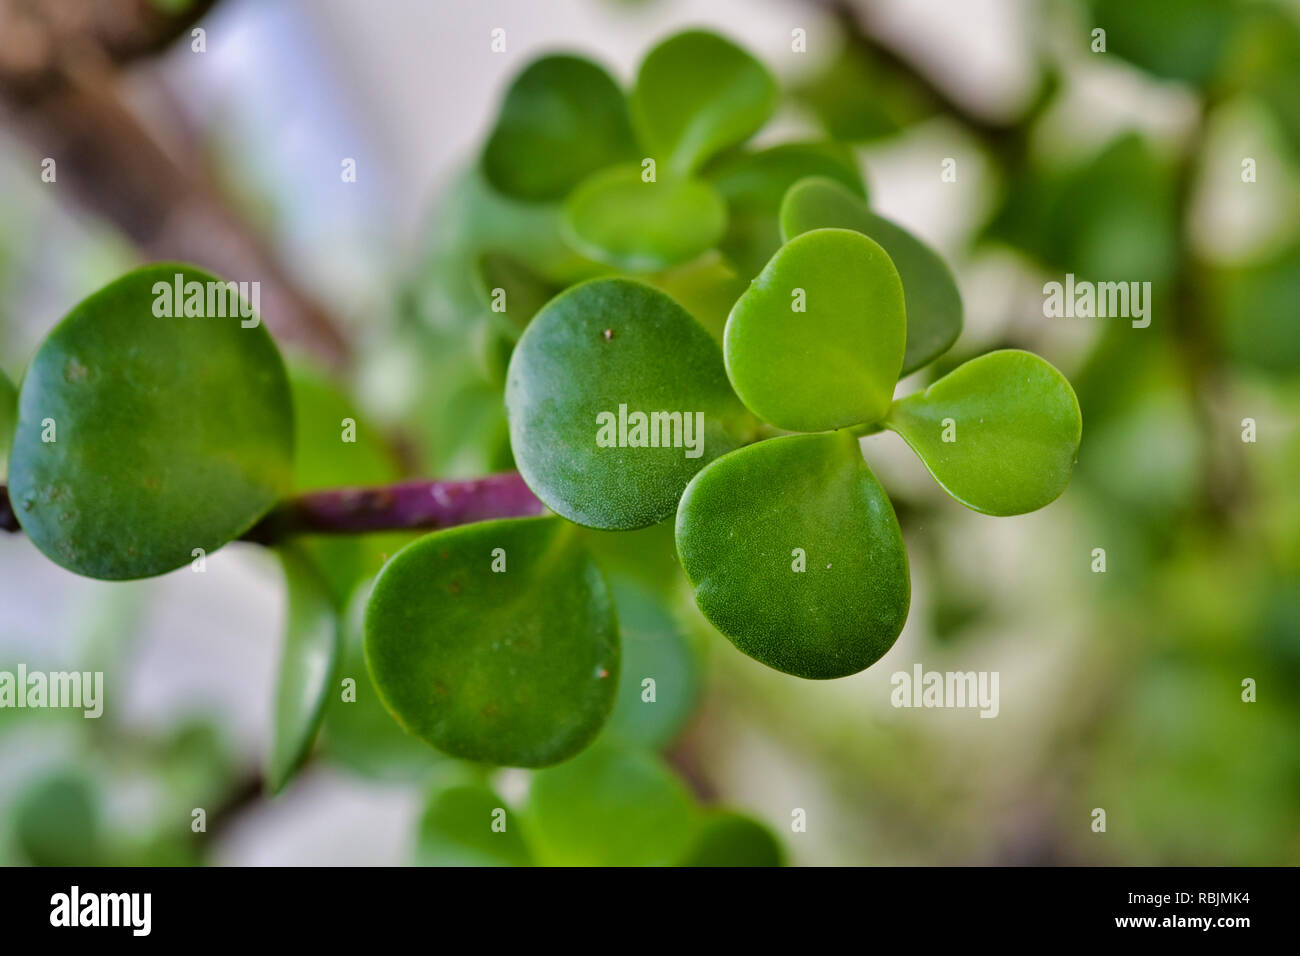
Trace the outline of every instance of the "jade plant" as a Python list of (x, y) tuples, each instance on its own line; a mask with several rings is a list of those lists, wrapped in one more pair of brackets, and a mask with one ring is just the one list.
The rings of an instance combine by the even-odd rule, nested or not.
[[(269, 781), (279, 789), (307, 757), (333, 694), (350, 615), (359, 621), (367, 670), (383, 706), (405, 731), (448, 755), (481, 764), (541, 768), (569, 760), (597, 739), (616, 704), (622, 645), (639, 596), (601, 571), (585, 528), (625, 533), (674, 521), (676, 555), (702, 616), (744, 654), (797, 678), (828, 679), (859, 673), (891, 648), (908, 617), (911, 579), (896, 510), (863, 455), (863, 436), (894, 431), (956, 502), (987, 515), (1017, 515), (1046, 506), (1066, 488), (1082, 433), (1079, 406), (1069, 382), (1044, 359), (1017, 349), (983, 354), (897, 399), (898, 382), (946, 354), (962, 330), (962, 297), (944, 260), (904, 229), (872, 211), (858, 161), (849, 148), (822, 138), (760, 147), (747, 145), (778, 108), (778, 86), (762, 63), (721, 37), (696, 30), (666, 39), (645, 57), (629, 95), (597, 63), (571, 55), (543, 56), (511, 84), (471, 176), (480, 205), (459, 230), (441, 308), (464, 311), (442, 327), (473, 334), (504, 409), (513, 471), (465, 480), (391, 480), (387, 465), (368, 488), (323, 488), (303, 477), (303, 457), (359, 456), (355, 443), (323, 448), (295, 399), (311, 383), (288, 371), (272, 338), (247, 308), (212, 309), (231, 286), (188, 264), (149, 264), (77, 304), (40, 345), (17, 390), (0, 381), (0, 437), (8, 444), (8, 523), (60, 566), (92, 578), (130, 580), (199, 565), (226, 543), (241, 539), (275, 547), (284, 566), (290, 608), (275, 714)], [(496, 799), (472, 781), (446, 790), (424, 820), (429, 839)], [(347, 537), (401, 531), (377, 576), (347, 552)], [(635, 757), (599, 747), (569, 775), (656, 775), (656, 768), (609, 769)], [(710, 837), (722, 848), (750, 823), (724, 819)], [(537, 812), (568, 799), (538, 777)], [(550, 858), (593, 838), (575, 816), (571, 833)]]

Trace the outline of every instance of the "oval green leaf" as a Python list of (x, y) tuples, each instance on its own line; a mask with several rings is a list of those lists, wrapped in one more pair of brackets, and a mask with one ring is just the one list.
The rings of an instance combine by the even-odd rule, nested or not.
[(1062, 374), (1043, 358), (1021, 350), (1003, 350), (984, 355), (965, 363), (924, 390), (896, 402), (884, 423), (910, 445), (943, 489), (960, 503), (982, 513), (1001, 516), (1021, 514), (1046, 506), (1063, 492), (1071, 475), (1082, 433), (1081, 411), (1074, 390)]
[(657, 756), (643, 751), (619, 748), (602, 743), (569, 762), (533, 775), (526, 812), (530, 842), (541, 864), (555, 866), (670, 866), (679, 862), (690, 846), (698, 829), (698, 812), (690, 792)]
[(565, 204), (563, 224), (566, 238), (578, 252), (593, 259), (630, 272), (653, 272), (686, 262), (714, 247), (723, 236), (727, 219), (726, 204), (709, 184), (695, 179), (665, 177), (646, 183), (638, 166), (616, 166), (595, 175), (578, 187)]
[(659, 164), (678, 174), (688, 173), (725, 148), (741, 143), (761, 128), (773, 112), (777, 99), (777, 85), (768, 70), (747, 52), (716, 34), (704, 31), (688, 31), (669, 38), (650, 51), (641, 65), (631, 101), (633, 121)]
[(948, 350), (960, 334), (963, 318), (962, 300), (952, 273), (940, 256), (901, 227), (871, 212), (862, 199), (837, 182), (821, 176), (797, 182), (786, 195), (780, 210), (781, 231), (787, 241), (812, 230), (827, 228), (851, 229), (867, 236), (880, 244), (897, 268), (904, 290), (906, 313), (906, 345), (901, 375), (906, 375), (928, 364)]
[(503, 194), (524, 200), (539, 201), (560, 199), (590, 174), (609, 165), (635, 157), (635, 139), (624, 94), (604, 69), (587, 59), (568, 55), (550, 55), (533, 62), (514, 80), (506, 95), (495, 126), (486, 143), (482, 161), (485, 178)]
[(514, 352), (507, 377), (506, 399), (514, 457), (527, 484), (551, 509), (577, 523), (598, 528), (627, 530), (651, 525), (672, 515), (685, 485), (703, 465), (738, 446), (749, 418), (730, 389), (717, 344), (683, 308), (662, 292), (630, 279), (601, 279), (577, 286), (554, 299), (533, 319)]
[(304, 554), (292, 548), (281, 548), (280, 555), (287, 586), (287, 620), (273, 712), (274, 716), (267, 782), (270, 791), (277, 794), (298, 770), (308, 755), (322, 721), (341, 649), (341, 631), (338, 613), (325, 578)]
[(679, 556), (703, 615), (742, 652), (778, 670), (809, 679), (841, 678), (867, 668), (890, 649), (906, 621), (910, 598), (910, 578), (901, 533), (891, 503), (863, 459), (856, 439), (846, 432), (779, 437), (736, 451), (709, 466), (694, 479), (681, 500), (676, 529)]
[(419, 824), (415, 862), (421, 866), (464, 867), (531, 866), (532, 860), (514, 815), (508, 812), (505, 803), (491, 788), (482, 783), (466, 782), (436, 787), (427, 804)]
[(723, 337), (726, 368), (738, 396), (756, 415), (782, 428), (798, 431), (820, 431), (879, 420), (887, 412), (903, 361), (906, 329), (904, 294), (897, 270), (879, 244), (855, 231), (825, 228), (801, 235), (781, 248), (732, 309)]
[(619, 643), (613, 606), (601, 573), (577, 542), (577, 529), (551, 517), (482, 522), (430, 534), (399, 552), (380, 572), (365, 614), (366, 661), (383, 702), (402, 726), (447, 754), (478, 762), (529, 767), (545, 766), (568, 758), (592, 741), (610, 714), (618, 681)]
[(784, 865), (784, 852), (776, 837), (768, 827), (746, 816), (730, 811), (718, 811), (707, 820), (696, 842), (681, 865), (692, 867), (778, 867)]
[[(249, 529), (290, 486), (294, 423), (289, 385), (279, 353), (262, 324), (247, 326), (223, 294), (224, 316), (183, 314), (186, 303), (207, 312), (207, 292), (227, 286), (192, 266), (158, 263), (128, 274), (77, 305), (40, 346), (23, 380), (10, 467), (10, 488), (16, 516), (30, 538), (51, 560), (76, 573), (101, 579), (130, 579), (160, 574), (190, 563), (195, 548), (210, 553)], [(179, 303), (171, 302), (179, 278), (186, 285)]]

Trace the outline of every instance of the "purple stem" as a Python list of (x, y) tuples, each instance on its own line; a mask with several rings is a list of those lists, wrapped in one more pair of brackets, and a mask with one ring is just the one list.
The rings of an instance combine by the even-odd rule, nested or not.
[[(270, 545), (291, 536), (301, 534), (352, 534), (392, 530), (436, 529), (496, 518), (542, 515), (546, 509), (515, 471), (481, 478), (458, 481), (411, 481), (392, 485), (322, 490), (304, 493), (282, 502), (244, 535), (241, 539)], [(10, 531), (20, 530), (10, 505), (6, 487), (0, 485), (0, 528)]]

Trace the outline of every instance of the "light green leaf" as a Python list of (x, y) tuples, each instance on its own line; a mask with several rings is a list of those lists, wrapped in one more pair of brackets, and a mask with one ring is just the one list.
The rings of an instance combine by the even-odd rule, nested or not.
[[(671, 515), (687, 482), (706, 463), (738, 446), (750, 420), (730, 389), (716, 343), (675, 301), (647, 285), (626, 279), (600, 279), (573, 288), (554, 299), (533, 319), (512, 356), (505, 393), (512, 444), (519, 470), (531, 489), (553, 510), (575, 522), (592, 527), (627, 530), (651, 525)], [(676, 419), (649, 417), (652, 413), (678, 414)], [(657, 447), (647, 444), (663, 436)]]
[(961, 333), (963, 312), (962, 300), (951, 271), (936, 253), (899, 226), (871, 212), (861, 199), (835, 181), (820, 177), (799, 181), (785, 196), (780, 213), (782, 233), (786, 241), (813, 230), (825, 228), (854, 229), (879, 243), (897, 268), (903, 286), (906, 310), (906, 345), (901, 375), (906, 375), (928, 364), (949, 349)]
[(846, 431), (831, 434), (786, 436), (752, 445), (719, 459), (695, 477), (681, 500), (676, 529), (679, 556), (703, 615), (743, 652), (776, 669), (804, 678), (823, 679), (851, 675), (874, 663), (890, 649), (906, 621), (910, 597), (909, 571), (900, 530), (890, 501), (863, 460), (856, 439)]
[(652, 50), (643, 61), (631, 100), (633, 121), (659, 164), (678, 174), (692, 172), (712, 155), (746, 140), (763, 126), (774, 110), (777, 99), (777, 84), (764, 66), (745, 51), (714, 33), (690, 30), (667, 39)]
[(494, 129), (488, 139), (483, 154), (483, 170), (488, 181), (503, 194), (530, 201), (559, 200), (588, 175), (608, 165), (635, 157), (635, 140), (624, 95), (603, 68), (588, 60), (570, 55), (551, 55), (532, 62), (514, 81), (506, 94)]
[(800, 235), (780, 249), (733, 308), (725, 328), (724, 351), (728, 375), (742, 401), (758, 416), (782, 428), (800, 431), (818, 431), (880, 420), (888, 409), (904, 356), (906, 325), (903, 289), (896, 269), (881, 246), (859, 233), (841, 229), (823, 229)]
[(726, 205), (713, 188), (701, 180), (665, 177), (646, 183), (638, 166), (616, 166), (598, 173), (583, 183), (566, 202), (563, 222), (566, 238), (575, 249), (589, 258), (632, 272), (653, 272), (686, 262), (716, 246), (726, 228)]
[(657, 757), (647, 752), (601, 744), (563, 765), (539, 772), (533, 776), (526, 811), (529, 840), (540, 864), (556, 866), (669, 866), (678, 863), (690, 846), (698, 829), (698, 812), (690, 792)]
[(531, 866), (531, 857), (514, 815), (507, 810), (505, 802), (489, 787), (481, 783), (465, 782), (434, 788), (419, 824), (416, 858), (417, 865), (450, 867)]
[(380, 571), (365, 614), (366, 661), (382, 700), (403, 727), (449, 755), (479, 762), (534, 767), (556, 763), (578, 752), (597, 735), (612, 707), (618, 680), (619, 646), (613, 606), (601, 574), (577, 542), (577, 529), (552, 517), (491, 521), (434, 532), (402, 550)]
[(1060, 372), (1042, 358), (1021, 350), (1003, 350), (984, 355), (965, 363), (923, 391), (895, 402), (885, 423), (911, 446), (938, 482), (953, 498), (974, 510), (993, 515), (1014, 515), (1036, 510), (1056, 499), (1067, 486), (1081, 439), (1082, 423), (1079, 405), (1071, 385)]
[(777, 867), (784, 865), (784, 851), (769, 827), (738, 813), (722, 810), (711, 814), (682, 865), (693, 867)]
[(860, 201), (865, 199), (865, 190), (855, 157), (848, 147), (832, 142), (792, 142), (726, 157), (707, 169), (707, 176), (727, 203), (730, 220), (720, 248), (746, 277), (756, 275), (783, 243), (778, 217), (783, 197), (793, 184), (807, 177), (825, 177), (840, 184)]
[(341, 650), (341, 637), (339, 617), (326, 580), (303, 553), (291, 547), (278, 549), (287, 585), (287, 622), (277, 684), (267, 782), (271, 793), (278, 793), (293, 776), (309, 754), (324, 714)]
[(16, 515), (32, 542), (53, 561), (79, 574), (104, 579), (130, 579), (160, 574), (189, 564), (194, 548), (210, 553), (249, 529), (290, 486), (293, 426), (289, 385), (281, 358), (264, 326), (242, 327), (240, 315), (158, 317), (177, 274), (187, 283), (219, 282), (191, 266), (156, 263), (126, 275), (77, 305), (40, 346), (23, 380), (10, 469), (10, 489)]

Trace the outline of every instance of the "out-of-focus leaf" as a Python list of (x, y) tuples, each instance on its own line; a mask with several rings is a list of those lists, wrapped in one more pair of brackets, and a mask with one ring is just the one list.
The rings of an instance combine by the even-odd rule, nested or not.
[(534, 61), (518, 75), (505, 95), (495, 127), (487, 141), (482, 158), (486, 178), (500, 193), (530, 201), (559, 200), (590, 174), (601, 168), (635, 157), (635, 141), (624, 95), (602, 67), (586, 59), (567, 55), (550, 55)]
[(668, 38), (648, 53), (641, 66), (631, 100), (633, 121), (660, 167), (679, 175), (691, 173), (712, 155), (744, 141), (760, 129), (773, 112), (777, 99), (777, 85), (765, 67), (748, 53), (720, 36), (704, 31), (687, 31)]
[(586, 256), (630, 272), (651, 272), (688, 262), (715, 246), (723, 235), (727, 219), (726, 205), (714, 189), (701, 179), (662, 177), (646, 183), (638, 166), (617, 166), (597, 173), (576, 189), (566, 202), (564, 216), (565, 233), (572, 245)]
[(78, 771), (69, 768), (38, 779), (19, 795), (12, 810), (14, 831), (18, 848), (29, 863), (38, 866), (92, 866), (101, 864), (101, 814), (99, 797), (90, 781)]
[(1285, 381), (1300, 371), (1300, 246), (1294, 246), (1266, 262), (1225, 272), (1220, 279), (1216, 296), (1223, 337), (1230, 352), (1244, 363)]
[(340, 627), (337, 608), (324, 578), (305, 555), (291, 547), (280, 547), (279, 552), (286, 579), (288, 616), (277, 684), (267, 782), (271, 793), (279, 793), (308, 756), (324, 715), (327, 697), (332, 687), (340, 652)]
[(690, 793), (658, 757), (643, 751), (602, 744), (561, 765), (533, 775), (526, 811), (529, 841), (540, 864), (567, 866), (671, 866), (680, 861), (698, 832), (698, 811)]
[(1215, 73), (1244, 5), (1232, 0), (1090, 0), (1095, 24), (1106, 31), (1106, 52), (1115, 54), (1160, 77), (1203, 85)]
[(17, 390), (4, 374), (0, 371), (0, 481), (6, 479), (10, 445), (13, 435), (17, 414)]
[(533, 862), (515, 817), (492, 789), (483, 783), (459, 783), (435, 788), (427, 803), (419, 825), (415, 863), (422, 866), (470, 867), (489, 866), (529, 866)]
[(784, 865), (784, 851), (774, 834), (768, 827), (744, 815), (723, 810), (710, 815), (682, 865), (694, 867), (775, 867)]

